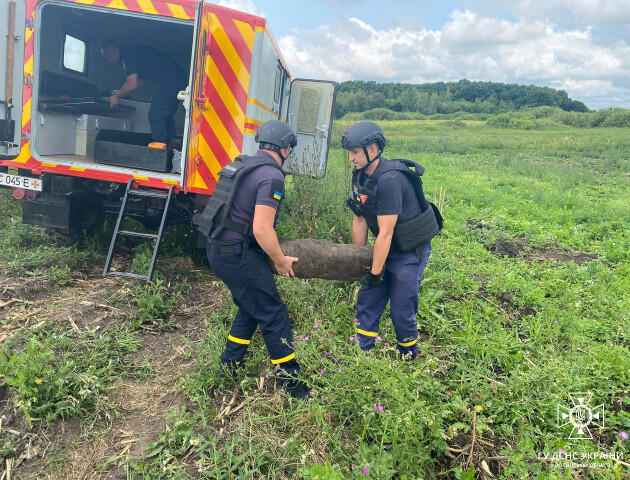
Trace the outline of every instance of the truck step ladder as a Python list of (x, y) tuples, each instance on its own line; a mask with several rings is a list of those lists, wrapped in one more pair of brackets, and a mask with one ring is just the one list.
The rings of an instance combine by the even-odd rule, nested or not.
[[(123, 199), (113, 234), (106, 262), (104, 269), (103, 276), (113, 276), (146, 280), (151, 281), (157, 257), (158, 252), (161, 242), (174, 186), (172, 184), (167, 192), (152, 190), (141, 190), (133, 188), (133, 180), (129, 180)], [(148, 275), (135, 274), (130, 272), (110, 271), (115, 245), (119, 235), (131, 236), (155, 241), (152, 258), (149, 267)], [(120, 230), (120, 226), (122, 221), (125, 216), (125, 209), (130, 196), (142, 197), (161, 198), (166, 199), (162, 218), (157, 234), (145, 233), (124, 230)]]

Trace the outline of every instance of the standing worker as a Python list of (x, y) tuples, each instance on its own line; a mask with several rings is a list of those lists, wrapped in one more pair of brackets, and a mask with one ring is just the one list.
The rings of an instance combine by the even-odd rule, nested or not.
[(259, 151), (253, 156), (242, 155), (222, 169), (214, 193), (203, 212), (199, 228), (200, 232), (208, 238), (207, 253), (210, 266), (214, 272), (229, 288), (238, 310), (230, 330), (225, 349), (221, 356), (222, 368), (220, 372), (232, 372), (243, 363), (243, 358), (257, 327), (260, 329), (272, 362), (277, 368), (279, 386), (295, 398), (305, 398), (309, 393), (306, 385), (297, 379), (299, 368), (292, 345), (293, 337), (286, 305), (281, 301), (266, 254), (273, 261), (278, 274), (287, 277), (294, 277), (293, 264), (298, 258), (283, 255), (275, 230), (275, 223), (279, 207), (284, 194), (284, 173), (281, 166), (297, 143), (297, 135), (287, 124), (273, 119), (262, 125), (256, 133), (255, 140), (259, 145)]
[[(366, 245), (369, 228), (375, 237), (372, 266), (361, 279), (362, 286), (357, 297), (357, 335), (361, 349), (367, 351), (373, 349), (378, 335), (380, 319), (389, 300), (392, 321), (395, 329), (400, 354), (415, 358), (417, 353), (418, 331), (416, 315), (418, 307), (418, 294), (420, 282), (431, 252), (431, 239), (439, 233), (442, 221), (437, 209), (424, 198), (420, 176), (425, 169), (414, 162), (406, 160), (387, 160), (381, 156), (386, 143), (382, 129), (374, 122), (360, 122), (350, 127), (342, 137), (342, 148), (348, 150), (349, 159), (354, 165), (352, 184), (353, 196), (347, 202), (354, 214), (352, 228), (354, 245)], [(408, 166), (414, 166), (416, 171), (409, 170)]]
[(185, 71), (174, 60), (150, 47), (143, 46), (133, 47), (120, 47), (116, 41), (108, 40), (103, 43), (102, 53), (110, 63), (121, 64), (125, 72), (126, 80), (123, 86), (118, 90), (113, 91), (109, 99), (111, 108), (117, 108), (120, 99), (130, 94), (145, 82), (155, 83), (155, 89), (148, 115), (153, 140), (148, 147), (158, 149), (166, 149), (168, 144), (175, 137), (175, 126), (174, 119), (179, 103), (177, 95), (180, 91), (185, 89), (188, 81)]

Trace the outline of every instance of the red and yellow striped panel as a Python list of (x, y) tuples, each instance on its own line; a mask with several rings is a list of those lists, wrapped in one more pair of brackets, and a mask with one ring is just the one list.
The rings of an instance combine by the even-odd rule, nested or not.
[(206, 45), (200, 45), (199, 60), (204, 69), (201, 92), (199, 92), (198, 78), (195, 84), (195, 101), (193, 106), (186, 190), (205, 193), (213, 193), (219, 170), (242, 152), (244, 133), (255, 126), (246, 114), (255, 30), (265, 20), (249, 15), (244, 15), (216, 6), (207, 6), (202, 21), (202, 31), (206, 33)]
[(66, 0), (76, 3), (116, 9), (177, 18), (185, 20), (192, 20), (195, 16), (196, 1), (188, 0), (174, 0), (170, 1), (158, 0)]
[[(165, 188), (173, 184), (179, 184), (176, 180), (142, 176), (97, 170), (81, 167), (73, 167), (47, 162), (40, 162), (32, 157), (30, 146), (33, 86), (34, 56), (34, 29), (35, 9), (40, 0), (26, 0), (26, 11), (27, 23), (25, 32), (24, 81), (22, 99), (22, 137), (21, 150), (17, 158), (10, 161), (3, 161), (2, 165), (57, 173), (61, 174), (85, 177), (125, 183), (132, 177), (142, 184)], [(198, 1), (192, 0), (67, 0), (76, 3), (104, 7), (177, 18), (184, 20), (194, 20)]]

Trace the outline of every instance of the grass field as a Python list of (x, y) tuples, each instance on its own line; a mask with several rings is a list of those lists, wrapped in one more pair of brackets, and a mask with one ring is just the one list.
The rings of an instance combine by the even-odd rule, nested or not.
[[(494, 130), (478, 122), (396, 121), (382, 123), (388, 139), (387, 158), (410, 158), (426, 166), (425, 189), (429, 197), (445, 189), (445, 229), (433, 244), (433, 252), (421, 287), (419, 321), (428, 331), (414, 363), (396, 358), (394, 332), (386, 311), (377, 350), (366, 356), (351, 343), (357, 283), (277, 279), (293, 321), (298, 359), (313, 395), (307, 402), (294, 401), (274, 391), (271, 368), (260, 335), (254, 336), (244, 376), (235, 381), (221, 381), (214, 374), (234, 310), (226, 290), (211, 274), (198, 255), (183, 256), (186, 232), (174, 232), (168, 238), (157, 281), (147, 286), (100, 278), (108, 232), (88, 238), (78, 247), (53, 247), (39, 229), (20, 225), (19, 206), (5, 190), (0, 198), (5, 215), (0, 221), (0, 325), (3, 423), (0, 432), (0, 453), (13, 478), (126, 478), (130, 479), (239, 478), (507, 479), (630, 478), (630, 293), (630, 130), (622, 129)], [(325, 180), (291, 178), (279, 227), (281, 235), (324, 238), (349, 243), (351, 214), (342, 204), (348, 192), (350, 170), (340, 149), (332, 150)], [(572, 392), (592, 392), (589, 407), (604, 406), (603, 428), (589, 424), (593, 439), (569, 440), (572, 427), (557, 428), (557, 405), (572, 407)], [(338, 123), (332, 141), (337, 147), (344, 124)], [(139, 269), (147, 251), (139, 249)]]

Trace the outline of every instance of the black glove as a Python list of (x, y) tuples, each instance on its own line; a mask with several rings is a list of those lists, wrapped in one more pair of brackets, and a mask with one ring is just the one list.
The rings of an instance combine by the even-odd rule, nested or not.
[(361, 285), (368, 286), (375, 286), (379, 285), (382, 279), (382, 275), (376, 275), (371, 272), (371, 270), (368, 270), (362, 277), (360, 281)]

